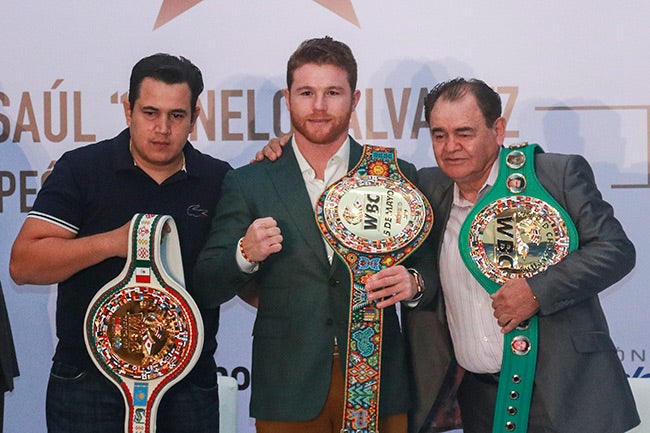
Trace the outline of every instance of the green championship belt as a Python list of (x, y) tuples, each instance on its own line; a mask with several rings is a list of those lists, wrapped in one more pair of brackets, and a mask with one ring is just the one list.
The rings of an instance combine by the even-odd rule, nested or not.
[(129, 249), (125, 266), (119, 275), (96, 293), (87, 310), (84, 327), (84, 335), (87, 349), (94, 363), (101, 372), (119, 388), (126, 406), (125, 433), (152, 433), (156, 431), (156, 411), (163, 394), (174, 384), (187, 375), (200, 356), (203, 340), (203, 325), (199, 310), (185, 288), (178, 233), (174, 221), (171, 216), (150, 214), (135, 214), (131, 221), (129, 236)]
[(410, 254), (423, 242), (430, 230), (433, 222), (433, 213), (427, 200), (400, 171), (394, 149), (366, 145), (360, 162), (348, 174), (332, 185), (322, 195), (317, 206), (316, 218), (324, 237), (349, 268), (351, 279), (350, 309), (345, 379), (345, 402), (342, 433), (378, 433), (378, 422), (381, 346), (383, 311), (368, 301), (365, 283), (370, 276), (385, 268), (398, 264)]
[[(462, 226), (459, 238), (459, 249), (466, 266), (488, 293), (493, 294), (507, 281), (514, 278), (527, 278), (544, 271), (561, 260), (578, 246), (578, 233), (568, 214), (544, 188), (535, 175), (534, 155), (544, 151), (537, 145), (524, 143), (501, 150), (499, 174), (495, 184), (484, 197), (477, 202)], [(536, 368), (538, 344), (538, 317), (535, 315), (504, 336), (504, 349), (494, 416), (493, 433), (511, 432), (526, 433)]]

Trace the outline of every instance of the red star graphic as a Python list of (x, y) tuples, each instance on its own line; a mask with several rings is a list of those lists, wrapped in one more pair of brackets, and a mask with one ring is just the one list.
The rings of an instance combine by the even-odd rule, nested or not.
[(163, 0), (159, 13), (154, 26), (154, 30), (172, 20), (202, 1), (203, 0)]
[(360, 25), (353, 7), (351, 0), (313, 0), (317, 3), (328, 9), (358, 27), (360, 27)]

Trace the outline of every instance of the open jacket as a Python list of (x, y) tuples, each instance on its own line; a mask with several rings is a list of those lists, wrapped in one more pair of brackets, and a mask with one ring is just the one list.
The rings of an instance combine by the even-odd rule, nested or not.
[[(635, 265), (635, 248), (614, 216), (613, 208), (604, 201), (596, 186), (592, 170), (583, 157), (544, 153), (535, 156), (536, 175), (545, 188), (569, 214), (579, 233), (579, 247), (559, 263), (527, 280), (540, 304), (539, 319), (539, 349), (534, 392), (543, 400), (555, 429), (561, 433), (620, 433), (630, 429), (640, 422), (626, 376), (609, 333), (608, 326), (598, 297), (599, 293), (625, 276)], [(408, 312), (405, 322), (417, 388), (418, 403), (412, 418), (411, 432), (429, 431), (424, 424), (453, 357), (453, 349), (449, 335), (442, 296), (436, 298), (429, 296), (415, 309)], [(439, 253), (453, 198), (453, 182), (436, 167), (419, 170), (420, 187), (433, 205), (436, 217), (432, 237)]]

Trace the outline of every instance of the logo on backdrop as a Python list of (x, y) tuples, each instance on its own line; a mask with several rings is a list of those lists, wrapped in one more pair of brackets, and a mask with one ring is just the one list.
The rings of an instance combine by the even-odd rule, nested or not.
[(627, 376), (633, 378), (650, 378), (650, 369), (648, 363), (647, 353), (645, 347), (639, 347), (625, 348), (617, 347), (617, 353), (620, 361), (623, 362), (626, 373)]
[(172, 20), (188, 10), (202, 1), (203, 0), (164, 0), (161, 6), (154, 26), (154, 30)]
[(356, 26), (360, 28), (360, 25), (354, 10), (351, 0), (313, 0), (317, 3), (328, 9)]
[[(163, 0), (153, 30), (154, 30), (171, 21), (202, 1), (203, 0)], [(360, 27), (354, 8), (350, 0), (313, 0), (317, 3), (326, 8), (358, 27)]]

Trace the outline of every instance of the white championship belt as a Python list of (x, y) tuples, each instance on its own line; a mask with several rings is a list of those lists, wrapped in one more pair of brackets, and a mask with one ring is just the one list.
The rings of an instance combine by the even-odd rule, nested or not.
[(203, 323), (197, 306), (184, 287), (184, 276), (178, 234), (173, 218), (165, 215), (145, 214), (135, 214), (131, 221), (129, 236), (129, 249), (125, 267), (118, 276), (97, 292), (87, 309), (84, 326), (84, 336), (88, 352), (98, 369), (117, 386), (123, 396), (126, 406), (125, 433), (152, 433), (156, 431), (156, 411), (164, 393), (174, 384), (187, 375), (200, 356), (203, 343)]

